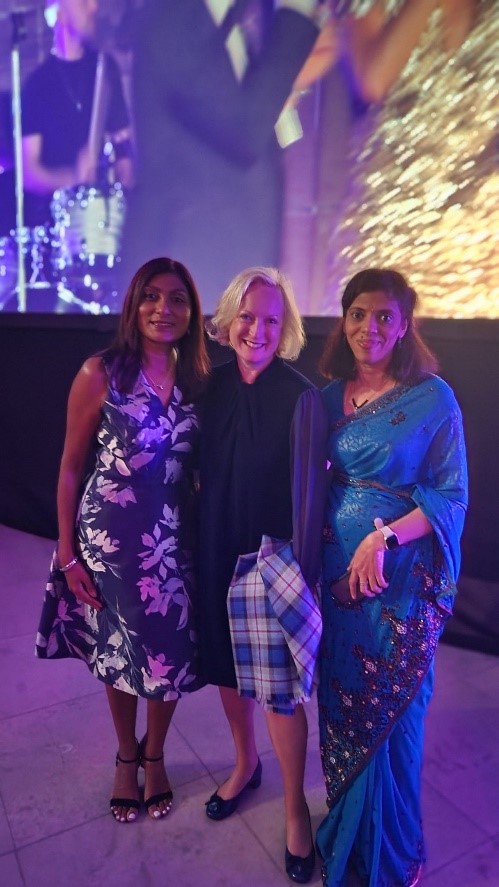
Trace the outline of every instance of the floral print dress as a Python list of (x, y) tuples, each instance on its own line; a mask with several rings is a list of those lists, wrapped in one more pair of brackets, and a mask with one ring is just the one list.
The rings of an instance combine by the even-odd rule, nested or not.
[(97, 588), (104, 606), (101, 612), (79, 602), (69, 590), (54, 553), (37, 638), (36, 651), (39, 658), (82, 658), (96, 677), (119, 690), (153, 699), (172, 700), (199, 688), (197, 638), (193, 621), (194, 462), (198, 435), (198, 421), (193, 405), (184, 403), (181, 391), (175, 386), (170, 401), (165, 407), (141, 373), (131, 393), (122, 394), (110, 383), (97, 436), (96, 464), (82, 495), (76, 531), (77, 549)]

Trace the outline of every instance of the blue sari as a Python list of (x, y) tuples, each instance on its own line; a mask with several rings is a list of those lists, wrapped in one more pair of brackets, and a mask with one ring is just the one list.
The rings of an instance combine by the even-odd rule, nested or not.
[[(347, 417), (343, 410), (344, 383), (336, 380), (322, 391), (330, 422), (328, 456), (332, 466), (323, 549), (323, 635), (319, 673), (319, 710), (321, 755), (327, 790), (329, 813), (318, 829), (317, 844), (323, 859), (323, 877), (326, 887), (341, 887), (348, 867), (353, 867), (366, 887), (405, 887), (413, 883), (425, 857), (420, 812), (420, 784), (424, 714), (432, 693), (434, 653), (446, 619), (451, 612), (460, 562), (459, 542), (467, 503), (467, 479), (461, 413), (450, 387), (440, 377), (430, 376), (414, 386), (400, 385)], [(351, 558), (360, 541), (372, 530), (375, 516), (388, 524), (419, 506), (432, 525), (432, 533), (385, 554), (384, 573), (389, 587), (376, 597), (347, 602), (338, 591)]]

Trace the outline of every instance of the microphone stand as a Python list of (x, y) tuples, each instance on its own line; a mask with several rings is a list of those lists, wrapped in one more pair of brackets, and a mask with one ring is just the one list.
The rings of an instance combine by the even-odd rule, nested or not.
[(21, 98), (20, 57), (19, 46), (21, 42), (27, 35), (25, 22), (26, 10), (15, 10), (10, 13), (12, 28), (11, 59), (12, 89), (12, 108), (14, 143), (15, 169), (16, 217), (15, 239), (17, 246), (17, 286), (15, 290), (17, 294), (19, 312), (26, 312), (26, 274), (24, 260), (23, 242), (25, 233), (24, 226), (24, 198), (21, 142), (22, 138), (21, 119)]

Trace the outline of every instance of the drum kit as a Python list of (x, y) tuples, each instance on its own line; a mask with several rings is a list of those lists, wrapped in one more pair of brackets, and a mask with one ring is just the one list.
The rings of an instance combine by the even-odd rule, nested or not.
[(59, 189), (54, 193), (51, 205), (53, 224), (28, 228), (24, 227), (0, 239), (0, 311), (17, 311), (18, 250), (22, 249), (26, 278), (26, 307), (28, 311), (64, 313), (72, 312), (98, 314), (108, 314), (119, 312), (118, 294), (116, 288), (116, 269), (120, 260), (119, 249), (125, 214), (125, 197), (120, 184), (113, 184), (106, 190), (88, 186), (81, 186), (75, 189)]
[[(20, 43), (26, 36), (25, 16), (31, 10), (15, 10), (10, 13), (12, 28), (11, 64), (12, 70), (12, 131), (6, 135), (5, 115), (0, 113), (0, 198), (4, 190), (3, 186), (14, 172), (12, 183), (15, 194), (15, 227), (10, 227), (9, 235), (0, 237), (0, 312), (30, 312), (110, 314), (120, 310), (116, 288), (116, 270), (120, 259), (119, 250), (125, 215), (125, 198), (121, 184), (81, 185), (75, 188), (55, 190), (51, 202), (51, 222), (31, 228), (24, 225), (23, 176), (21, 149)], [(103, 134), (108, 97), (104, 55), (99, 53), (97, 65), (88, 142), (93, 157), (97, 158)]]

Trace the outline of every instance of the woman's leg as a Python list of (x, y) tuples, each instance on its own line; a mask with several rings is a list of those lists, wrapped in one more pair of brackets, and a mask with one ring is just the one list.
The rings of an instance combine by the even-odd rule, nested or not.
[(167, 795), (156, 803), (148, 807), (148, 813), (151, 818), (159, 818), (169, 812), (172, 802), (171, 787), (165, 769), (163, 757), (165, 739), (177, 704), (177, 700), (165, 702), (161, 700), (149, 700), (147, 702), (147, 731), (142, 744), (143, 763), (145, 775), (144, 796), (146, 804), (149, 799), (157, 795)]
[(224, 800), (232, 799), (239, 794), (251, 778), (258, 763), (258, 754), (255, 742), (253, 717), (254, 713), (254, 700), (239, 696), (237, 690), (220, 686), (220, 695), (223, 706), (234, 740), (236, 755), (236, 761), (234, 770), (225, 783), (218, 789), (217, 794)]
[[(135, 736), (137, 704), (137, 696), (116, 689), (110, 685), (106, 685), (107, 697), (118, 741), (118, 760), (116, 768), (112, 796), (118, 798), (128, 798), (139, 802), (139, 792), (137, 778), (139, 763), (137, 742)], [(112, 808), (114, 817), (121, 822), (134, 820), (138, 812), (133, 808), (123, 805), (119, 805)], [(122, 763), (127, 761), (131, 763)]]
[(308, 809), (304, 791), (304, 779), (308, 729), (307, 719), (302, 705), (297, 705), (292, 716), (266, 711), (267, 726), (280, 767), (283, 779), (286, 826), (286, 846), (291, 854), (305, 858), (311, 852), (312, 844)]

